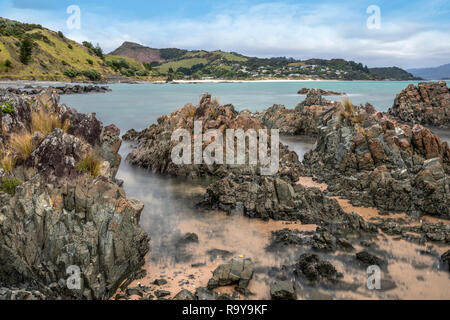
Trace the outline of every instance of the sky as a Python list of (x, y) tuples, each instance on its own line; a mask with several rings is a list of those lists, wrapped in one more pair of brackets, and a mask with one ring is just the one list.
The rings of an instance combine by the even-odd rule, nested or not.
[[(450, 63), (450, 0), (411, 0), (407, 1), (391, 0), (345, 0), (341, 1), (317, 0), (309, 1), (287, 0), (280, 1), (272, 0), (168, 0), (164, 1), (106, 0), (0, 0), (0, 16), (24, 22), (40, 24), (50, 29), (63, 32), (66, 36), (79, 42), (88, 41), (101, 46), (105, 52), (110, 52), (127, 40), (155, 48), (175, 47), (184, 49), (221, 50), (261, 57), (284, 56), (298, 59), (321, 58), (341, 58), (362, 62), (370, 67), (393, 66), (404, 68), (427, 67)], [(74, 5), (79, 8), (80, 15), (73, 16), (74, 11), (67, 13), (68, 7)], [(72, 23), (79, 21), (73, 18), (79, 17), (80, 25)]]

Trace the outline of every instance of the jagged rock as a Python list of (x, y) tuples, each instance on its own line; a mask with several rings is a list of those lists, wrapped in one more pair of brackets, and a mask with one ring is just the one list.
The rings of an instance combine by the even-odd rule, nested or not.
[[(39, 291), (47, 299), (109, 299), (125, 279), (133, 279), (144, 263), (144, 257), (148, 250), (148, 236), (139, 225), (143, 204), (135, 199), (127, 198), (123, 189), (116, 183), (114, 170), (95, 178), (74, 170), (75, 163), (88, 151), (98, 147), (111, 156), (105, 162), (111, 168), (117, 161), (117, 153), (120, 142), (118, 129), (113, 126), (105, 128), (93, 115), (87, 116), (78, 115), (75, 110), (59, 104), (59, 96), (53, 92), (46, 91), (32, 98), (0, 92), (0, 101), (10, 100), (16, 112), (1, 116), (2, 121), (11, 131), (3, 132), (1, 137), (4, 148), (9, 148), (9, 134), (31, 129), (31, 112), (45, 111), (57, 117), (75, 120), (70, 125), (69, 134), (57, 128), (46, 137), (41, 133), (34, 133), (32, 139), (35, 149), (29, 158), (18, 164), (11, 174), (20, 178), (23, 182), (12, 195), (0, 192), (0, 285), (14, 291), (18, 286), (24, 292), (23, 297), (29, 296), (27, 292)], [(69, 289), (68, 271), (74, 268), (80, 271), (80, 289)]]
[(401, 93), (397, 95), (392, 108), (387, 112), (392, 116), (397, 119), (404, 122), (443, 127), (450, 127), (450, 90), (447, 86), (445, 81), (440, 81), (436, 82), (426, 82), (420, 83), (416, 86), (412, 84), (408, 85)]
[(169, 291), (163, 290), (158, 290), (156, 291), (155, 292), (155, 296), (158, 298), (162, 298), (170, 295), (171, 293)]
[(384, 260), (366, 251), (363, 251), (356, 254), (356, 259), (361, 262), (364, 266), (368, 267), (369, 266), (375, 265), (383, 268), (387, 266), (387, 262)]
[(328, 184), (331, 193), (351, 199), (354, 205), (375, 206), (384, 211), (402, 211), (446, 217), (450, 217), (450, 181), (448, 177), (450, 170), (450, 150), (447, 143), (442, 141), (428, 129), (418, 125), (412, 127), (401, 124), (382, 114), (373, 114), (365, 108), (353, 106), (353, 110), (344, 110), (344, 107), (337, 108), (323, 119), (316, 147), (305, 155), (304, 162), (305, 168), (311, 175)]
[(173, 300), (197, 300), (196, 296), (192, 293), (189, 291), (185, 289), (184, 289), (174, 296)]
[(297, 295), (295, 289), (293, 285), (290, 281), (276, 281), (270, 285), (270, 293), (272, 300), (295, 300), (297, 299)]
[(167, 284), (167, 281), (164, 279), (157, 279), (152, 283), (158, 286), (161, 286)]
[(322, 281), (333, 283), (337, 283), (342, 276), (342, 274), (338, 273), (334, 266), (330, 262), (321, 260), (318, 255), (314, 254), (307, 253), (302, 255), (301, 255), (299, 260), (295, 267), (295, 273), (299, 275), (304, 275), (311, 283), (316, 284)]
[(267, 249), (275, 248), (278, 244), (285, 245), (293, 245), (310, 246), (316, 250), (335, 251), (339, 249), (346, 251), (352, 251), (353, 247), (351, 243), (345, 239), (338, 236), (336, 237), (327, 230), (319, 227), (316, 232), (304, 232), (297, 230), (293, 230), (285, 229), (272, 232), (271, 243)]
[(209, 280), (207, 288), (211, 290), (220, 286), (225, 286), (229, 285), (236, 284), (241, 288), (247, 288), (248, 285), (253, 275), (254, 265), (251, 259), (247, 257), (240, 256), (234, 258), (230, 261), (226, 263), (221, 265), (215, 269), (213, 273), (213, 277)]
[[(221, 105), (211, 100), (210, 94), (203, 94), (200, 99), (198, 108), (189, 103), (182, 108), (175, 111), (169, 116), (164, 115), (158, 119), (158, 124), (154, 124), (147, 129), (137, 133), (132, 129), (123, 136), (137, 142), (137, 146), (127, 157), (127, 161), (134, 165), (150, 169), (154, 172), (163, 173), (176, 176), (198, 177), (202, 176), (211, 177), (222, 177), (231, 172), (238, 174), (260, 174), (261, 166), (247, 163), (245, 165), (219, 164), (208, 165), (204, 163), (200, 164), (184, 164), (180, 165), (174, 164), (171, 158), (172, 149), (179, 143), (171, 140), (172, 134), (176, 129), (185, 129), (192, 134), (190, 138), (194, 139), (194, 121), (202, 122), (202, 134), (211, 129), (217, 129), (225, 135), (227, 129), (241, 129), (245, 132), (249, 129), (259, 130), (264, 128), (257, 119), (245, 112), (237, 113), (232, 105)], [(280, 156), (281, 160), (279, 172), (285, 172), (293, 176), (298, 176), (300, 165), (297, 155), (280, 144)], [(227, 153), (226, 139), (224, 136), (224, 160)], [(204, 141), (202, 145), (202, 150), (212, 141)], [(246, 144), (246, 154), (249, 154), (248, 144)], [(271, 149), (269, 140), (269, 150)]]

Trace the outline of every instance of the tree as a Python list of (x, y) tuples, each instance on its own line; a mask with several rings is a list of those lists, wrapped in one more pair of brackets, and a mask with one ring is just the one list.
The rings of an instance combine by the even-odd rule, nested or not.
[(26, 37), (21, 41), (20, 46), (20, 60), (23, 64), (27, 64), (31, 61), (32, 55), (33, 44), (32, 40), (28, 37)]

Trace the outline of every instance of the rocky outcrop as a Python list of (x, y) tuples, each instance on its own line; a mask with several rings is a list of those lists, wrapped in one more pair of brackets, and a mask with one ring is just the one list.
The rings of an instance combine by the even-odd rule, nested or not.
[[(117, 153), (121, 143), (119, 130), (113, 125), (105, 127), (92, 115), (82, 115), (58, 102), (58, 95), (53, 92), (47, 92), (34, 98), (16, 96), (10, 93), (2, 93), (1, 100), (11, 102), (15, 112), (0, 115), (4, 129), (1, 136), (3, 152), (15, 154), (10, 141), (13, 133), (22, 133), (26, 130), (34, 130), (32, 144), (33, 152), (0, 178), (0, 183), (6, 183), (12, 178), (22, 181), (10, 194), (0, 191), (0, 294), (8, 299), (109, 299), (122, 282), (136, 273), (144, 263), (144, 257), (148, 250), (148, 235), (138, 226), (143, 205), (140, 201), (126, 197), (124, 190), (116, 183), (115, 178), (120, 159)], [(45, 114), (60, 120), (67, 119), (71, 122), (64, 130), (56, 128), (48, 135), (31, 125), (31, 113), (41, 111), (45, 107)], [(77, 165), (81, 159), (94, 152), (98, 152), (98, 171), (82, 171)]]
[[(203, 94), (198, 107), (188, 104), (182, 108), (175, 111), (170, 116), (163, 116), (158, 119), (158, 124), (154, 124), (140, 133), (133, 130), (128, 131), (122, 138), (133, 141), (138, 145), (127, 157), (127, 161), (131, 164), (150, 169), (154, 172), (167, 174), (175, 176), (198, 177), (223, 177), (232, 172), (238, 175), (245, 174), (260, 174), (260, 166), (250, 164), (246, 160), (246, 164), (240, 165), (227, 164), (225, 160), (228, 151), (225, 139), (227, 129), (241, 129), (244, 133), (251, 129), (257, 130), (266, 128), (259, 121), (246, 112), (239, 113), (230, 105), (219, 105), (216, 101), (212, 100), (210, 94)], [(195, 164), (194, 156), (191, 157), (191, 164), (176, 165), (171, 158), (172, 149), (180, 142), (171, 140), (173, 132), (178, 129), (185, 129), (190, 133), (192, 145), (194, 145), (195, 134), (194, 129), (194, 122), (202, 122), (201, 133), (205, 133), (211, 129), (217, 129), (224, 135), (223, 150), (223, 164), (217, 164), (207, 165), (203, 160), (201, 164)], [(280, 173), (289, 170), (293, 177), (297, 175), (300, 169), (300, 163), (296, 154), (280, 144)], [(213, 140), (201, 141), (202, 137), (198, 137), (203, 151)], [(248, 143), (246, 143), (246, 158), (250, 157)], [(270, 137), (268, 149), (270, 152)]]
[(336, 284), (343, 276), (342, 274), (337, 272), (336, 268), (329, 262), (321, 259), (318, 255), (309, 253), (301, 255), (299, 261), (296, 263), (294, 272), (299, 276), (303, 276), (309, 281), (313, 284), (317, 284), (321, 282)]
[(299, 135), (316, 136), (318, 133), (318, 126), (320, 125), (322, 116), (335, 106), (336, 102), (325, 100), (322, 96), (319, 90), (315, 89), (308, 90), (306, 99), (303, 102), (299, 103), (295, 109), (288, 109), (281, 105), (275, 105), (260, 113), (256, 113), (255, 117), (260, 120), (262, 124), (272, 129), (279, 129), (281, 134), (290, 135)]
[(407, 123), (450, 128), (450, 90), (447, 86), (445, 81), (427, 82), (420, 83), (416, 86), (412, 84), (403, 90), (397, 95), (393, 106), (388, 112), (391, 116), (403, 122)]
[(375, 206), (386, 211), (404, 211), (418, 215), (427, 214), (446, 218), (450, 218), (450, 188), (449, 183), (450, 161), (450, 151), (447, 143), (442, 141), (428, 129), (417, 124), (413, 127), (399, 123), (380, 113), (373, 113), (372, 108), (347, 105), (322, 118), (323, 122), (315, 149), (305, 155), (304, 164), (311, 175), (328, 184), (330, 192), (351, 199), (354, 205)]
[(338, 92), (330, 90), (316, 89), (303, 88), (298, 91), (298, 94), (305, 95), (307, 95), (310, 91), (315, 90), (319, 92), (322, 96), (336, 96), (345, 95), (345, 93)]
[(38, 95), (50, 90), (60, 95), (78, 94), (95, 93), (104, 93), (112, 91), (109, 87), (105, 86), (101, 86), (87, 85), (84, 86), (80, 85), (71, 85), (52, 87), (54, 86), (44, 87), (39, 86), (35, 87), (28, 85), (23, 88), (7, 88), (6, 90), (11, 93), (18, 95), (26, 94), (29, 95)]

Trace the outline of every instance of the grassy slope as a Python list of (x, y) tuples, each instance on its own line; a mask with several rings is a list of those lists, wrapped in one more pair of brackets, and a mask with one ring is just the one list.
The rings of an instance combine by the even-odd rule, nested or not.
[[(81, 71), (86, 70), (94, 70), (100, 73), (103, 78), (113, 75), (120, 75), (104, 63), (110, 59), (116, 59), (107, 57), (104, 62), (84, 46), (67, 38), (61, 38), (57, 33), (47, 29), (34, 29), (27, 32), (28, 35), (39, 33), (48, 38), (49, 42), (42, 39), (33, 39), (35, 45), (33, 52), (32, 61), (27, 65), (21, 64), (19, 54), (20, 48), (15, 44), (20, 40), (12, 36), (0, 36), (0, 79), (8, 79), (43, 80), (70, 81), (71, 79), (63, 74), (66, 69), (73, 68)], [(126, 58), (122, 58), (139, 70), (145, 70), (144, 66), (140, 63), (132, 59)], [(4, 65), (5, 60), (11, 60), (13, 68), (8, 70)], [(72, 80), (87, 80), (81, 76)], [(68, 48), (71, 44), (72, 49)], [(92, 60), (92, 64), (88, 63)]]

